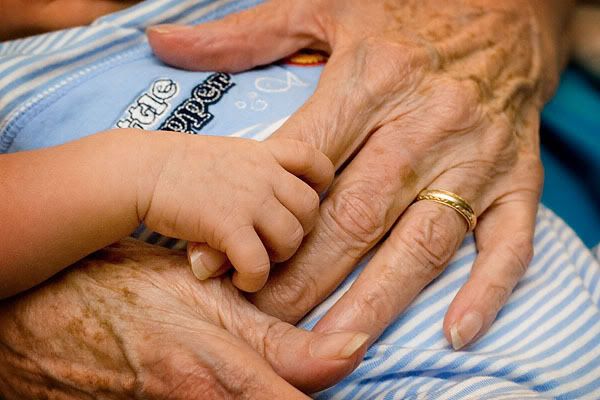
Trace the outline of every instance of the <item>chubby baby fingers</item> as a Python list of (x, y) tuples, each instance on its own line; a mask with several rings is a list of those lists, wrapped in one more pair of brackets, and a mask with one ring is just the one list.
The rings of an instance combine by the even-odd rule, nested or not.
[(284, 171), (284, 176), (274, 186), (274, 194), (278, 201), (294, 215), (302, 226), (304, 236), (308, 234), (313, 228), (319, 215), (320, 199), (318, 193), (307, 184), (293, 175)]
[(296, 140), (273, 138), (264, 142), (280, 165), (290, 173), (299, 177), (307, 183), (315, 190), (319, 193), (323, 192), (329, 187), (333, 180), (335, 169), (329, 158), (313, 146)]
[(295, 254), (299, 247), (305, 234), (303, 226), (292, 212), (275, 199), (273, 201), (265, 202), (263, 206), (262, 215), (258, 215), (254, 224), (256, 229), (268, 250), (272, 262), (282, 262), (287, 260)]
[(243, 225), (236, 228), (224, 237), (222, 249), (226, 254), (230, 261), (236, 271), (233, 276), (233, 284), (238, 288), (246, 292), (255, 292), (261, 289), (267, 281), (271, 265), (268, 253), (257, 233), (252, 225)]

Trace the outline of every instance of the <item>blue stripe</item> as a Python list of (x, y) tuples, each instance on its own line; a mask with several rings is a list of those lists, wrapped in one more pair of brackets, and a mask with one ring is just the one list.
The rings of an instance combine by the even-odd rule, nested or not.
[[(404, 367), (414, 359), (420, 353), (416, 352), (409, 356), (405, 356), (395, 363), (390, 369), (394, 371)], [(355, 374), (359, 377), (376, 366), (367, 365), (369, 363), (363, 363), (359, 369)], [(445, 353), (440, 352), (440, 353), (433, 356), (428, 359), (424, 363), (430, 364), (431, 362), (436, 361), (447, 355), (452, 353), (445, 352)], [(554, 275), (546, 278), (545, 283), (550, 283), (553, 278), (561, 272), (559, 263), (554, 267), (555, 273)], [(520, 301), (510, 303), (505, 306), (505, 309), (511, 305), (515, 307), (517, 303), (522, 304), (528, 300), (527, 296), (523, 296)], [(483, 341), (486, 340), (493, 342), (490, 338), (493, 334), (489, 333), (483, 339), (475, 345), (479, 347), (484, 347)], [(544, 238), (547, 230), (540, 235), (536, 237), (536, 241), (538, 242)], [(385, 359), (389, 358), (393, 354), (393, 350), (391, 349), (387, 352)], [(438, 318), (442, 318), (445, 311), (444, 309), (440, 312), (436, 313)], [(405, 336), (398, 338), (397, 343), (401, 343), (405, 341)], [(539, 269), (541, 270), (534, 275), (540, 275), (544, 274), (544, 269)], [(427, 342), (431, 342), (432, 338), (430, 336), (423, 345), (427, 346)], [(438, 335), (434, 335), (433, 337), (440, 336), (444, 334), (440, 331)], [(513, 326), (519, 322), (518, 320), (509, 325)], [(359, 371), (363, 366), (364, 364), (365, 371)], [(452, 369), (457, 367), (456, 363), (453, 364)], [(381, 364), (382, 360), (378, 360), (377, 364)], [(501, 336), (498, 332), (495, 336)], [(529, 314), (534, 313), (531, 309)], [(505, 328), (505, 333), (509, 328)], [(550, 246), (549, 242), (546, 247)], [(468, 358), (464, 356), (465, 360), (463, 362)], [(353, 398), (348, 396), (345, 398)]]
[[(458, 372), (453, 371), (469, 360), (469, 355), (462, 356), (460, 360), (456, 360), (452, 365), (449, 365), (446, 371), (436, 376), (445, 379), (452, 378), (456, 378), (461, 376), (481, 373), (486, 370), (486, 374), (492, 374), (496, 377), (505, 377), (513, 372), (522, 365), (512, 362), (498, 369), (489, 370), (495, 363), (502, 360), (511, 353), (504, 354), (499, 349), (489, 360), (485, 360), (480, 362), (474, 366)], [(537, 356), (529, 358), (523, 362), (532, 361), (539, 361), (545, 357), (554, 353), (564, 347), (563, 340), (561, 343), (551, 346), (550, 349), (538, 354)], [(526, 383), (531, 382), (538, 377), (537, 373), (540, 368), (529, 371), (528, 372), (510, 380), (519, 383)], [(564, 306), (574, 299), (578, 295), (577, 288), (574, 288), (566, 299), (559, 304)], [(576, 331), (581, 335), (583, 327)], [(551, 337), (548, 335), (544, 335), (544, 340)], [(579, 307), (578, 310), (580, 311), (586, 307)]]
[[(534, 240), (535, 254), (528, 273), (515, 289), (516, 295), (498, 315), (498, 325), (467, 352), (455, 353), (446, 343), (441, 329), (434, 329), (443, 319), (448, 301), (465, 282), (476, 254), (474, 239), (470, 235), (462, 244), (458, 256), (421, 297), (398, 318), (367, 353), (365, 360), (353, 374), (336, 387), (318, 394), (317, 398), (343, 397), (347, 399), (373, 397), (389, 399), (445, 396), (459, 399), (481, 390), (488, 390), (486, 397), (514, 394), (521, 387), (561, 398), (580, 398), (600, 389), (600, 335), (592, 336), (584, 342), (582, 336), (600, 330), (600, 312), (589, 296), (597, 296), (600, 285), (600, 268), (570, 229), (543, 207), (536, 218), (537, 226)], [(171, 16), (166, 14), (182, 5), (179, 1), (150, 0), (124, 11), (98, 19), (92, 35), (79, 42), (75, 34), (61, 50), (93, 46), (68, 60), (57, 60), (48, 65), (48, 54), (27, 57), (8, 69), (7, 74), (25, 66), (37, 65), (35, 69), (6, 87), (0, 94), (15, 93), (33, 79), (39, 79), (62, 67), (70, 67), (54, 79), (48, 78), (35, 89), (19, 94), (18, 98), (0, 111), (0, 116), (19, 108), (35, 94), (61, 82), (89, 66), (97, 68), (83, 79), (119, 64), (144, 56), (149, 49), (143, 38), (143, 28), (153, 20), (169, 23), (176, 22), (215, 1), (190, 2)], [(46, 53), (73, 31), (67, 30), (42, 37), (35, 37), (22, 41), (0, 44), (0, 53), (14, 52), (31, 52), (46, 46)], [(15, 115), (0, 139), (0, 148), (11, 142), (28, 116), (46, 107), (46, 101), (33, 104), (26, 114)], [(194, 23), (210, 20), (262, 2), (257, 0), (243, 0), (223, 5), (198, 19)], [(124, 37), (110, 44), (99, 45), (97, 41), (114, 36), (115, 29), (132, 29)], [(521, 327), (527, 327), (512, 340), (491, 351), (495, 343)], [(565, 372), (564, 365), (572, 365), (591, 353), (599, 356), (573, 370)], [(324, 314), (323, 307), (306, 318), (302, 326), (313, 326)], [(368, 261), (369, 256), (343, 283), (344, 288), (353, 282)], [(583, 299), (574, 312), (558, 318), (557, 311)], [(579, 327), (560, 341), (555, 339), (578, 319)], [(541, 313), (541, 307), (560, 297), (565, 297), (551, 310)], [(586, 375), (599, 377), (590, 383), (577, 386), (577, 382)], [(566, 348), (571, 350), (552, 363), (546, 360)], [(153, 4), (160, 4), (155, 10), (148, 9), (134, 19), (133, 14)], [(51, 95), (58, 96), (68, 94), (70, 83)], [(409, 349), (402, 346), (410, 341), (418, 342), (417, 347)], [(525, 360), (517, 360), (525, 350), (533, 352)], [(113, 46), (125, 46), (118, 51), (119, 60), (113, 59), (116, 53)], [(423, 319), (410, 329), (405, 325), (416, 320)], [(0, 66), (10, 61), (11, 57), (1, 57)], [(541, 332), (535, 329), (543, 323), (549, 328)], [(539, 293), (539, 288), (546, 288), (556, 286), (546, 293)], [(484, 379), (471, 382), (466, 379), (480, 376)], [(457, 392), (450, 396), (446, 392), (453, 387)], [(155, 233), (150, 240), (164, 240)], [(98, 68), (98, 60), (107, 63)], [(127, 21), (117, 26), (113, 21)], [(579, 278), (589, 276), (583, 284)], [(348, 390), (347, 394), (342, 397), (341, 390)], [(526, 308), (526, 303), (534, 299), (533, 303)], [(582, 318), (583, 313), (590, 313), (589, 317)], [(537, 336), (534, 340), (531, 334), (534, 330)], [(80, 67), (71, 66), (79, 61)], [(406, 369), (414, 363), (414, 368)]]
[[(112, 48), (129, 40), (135, 45), (137, 40), (145, 36), (143, 32), (132, 30), (132, 32), (119, 40), (97, 47), (92, 48), (86, 52), (68, 60), (62, 60), (50, 65), (44, 65), (39, 69), (13, 82), (0, 91), (0, 96), (4, 96), (9, 92), (13, 90), (33, 79), (37, 78), (48, 72), (66, 65), (86, 59), (86, 58), (93, 59), (98, 56), (104, 51), (109, 53)], [(234, 2), (224, 5), (197, 19), (199, 21), (205, 21), (219, 18), (229, 13), (250, 7), (261, 2), (258, 0), (243, 0), (245, 1)], [(4, 72), (7, 74), (18, 69), (44, 59), (45, 55), (33, 55), (11, 67)], [(2, 115), (8, 115), (22, 103), (26, 97), (31, 96), (33, 90), (23, 94), (2, 109)], [(111, 33), (114, 27), (109, 26), (76, 45), (83, 46), (104, 38), (108, 36), (107, 33)], [(177, 20), (189, 13), (191, 10), (197, 10), (203, 7), (202, 3), (201, 5), (194, 5), (183, 10), (177, 16)], [(1, 137), (0, 142), (2, 145), (0, 152), (5, 152), (13, 141), (9, 138)], [(53, 80), (60, 81), (71, 74), (75, 71), (65, 71), (65, 73)], [(168, 9), (169, 5), (161, 7), (161, 9)], [(77, 70), (84, 69), (86, 65), (77, 68)], [(155, 12), (157, 16), (161, 12)], [(44, 84), (49, 85), (50, 81)]]
[(106, 43), (89, 51), (80, 54), (72, 58), (65, 59), (46, 65), (42, 68), (35, 70), (16, 81), (12, 82), (0, 91), (0, 96), (6, 96), (8, 92), (12, 91), (17, 87), (22, 85), (52, 71), (74, 63), (78, 63), (87, 59), (92, 58), (102, 53), (110, 54), (110, 50), (116, 46), (130, 42), (133, 42), (141, 36), (137, 33), (133, 33), (115, 41)]

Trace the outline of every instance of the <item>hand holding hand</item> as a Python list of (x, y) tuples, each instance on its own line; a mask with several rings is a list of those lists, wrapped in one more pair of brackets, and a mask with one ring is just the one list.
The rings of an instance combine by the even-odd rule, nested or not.
[(446, 316), (444, 331), (455, 348), (460, 348), (483, 335), (525, 271), (532, 254), (533, 229), (542, 180), (538, 133), (540, 108), (555, 86), (564, 55), (563, 27), (571, 2), (465, 0), (457, 1), (321, 0), (306, 2), (274, 0), (244, 12), (196, 27), (162, 26), (149, 30), (149, 39), (157, 56), (173, 65), (187, 69), (237, 71), (272, 62), (307, 46), (332, 53), (315, 94), (275, 135), (313, 143), (338, 165), (346, 165), (323, 201), (318, 222), (295, 257), (278, 270), (253, 300), (264, 311), (295, 322), (332, 292), (368, 251), (390, 233), (360, 277), (317, 326), (318, 330), (359, 329), (376, 336), (413, 301), (420, 291), (442, 272), (467, 232), (467, 224), (455, 210), (429, 201), (414, 202), (423, 189), (443, 189), (464, 197), (480, 219), (475, 231), (479, 254), (468, 282), (458, 293)]
[(359, 332), (314, 333), (301, 330), (259, 311), (243, 297), (226, 277), (199, 283), (191, 274), (183, 254), (128, 239), (100, 251), (32, 291), (0, 303), (0, 397), (7, 400), (49, 398), (90, 399), (230, 399), (308, 399), (295, 386), (307, 392), (319, 390), (336, 382), (352, 370), (364, 354), (367, 335)]
[[(318, 192), (325, 190), (333, 178), (333, 166), (327, 157), (308, 144), (294, 140), (276, 139), (260, 142), (244, 139), (197, 136), (163, 133), (148, 133), (148, 151), (141, 150), (156, 165), (150, 179), (145, 178), (138, 213), (148, 227), (164, 235), (206, 244), (226, 254), (236, 271), (233, 277), (234, 284), (243, 291), (256, 292), (264, 286), (270, 270), (270, 261), (279, 262), (289, 259), (297, 250), (304, 236), (311, 231), (318, 216), (319, 202)], [(204, 280), (218, 271), (202, 270), (203, 261), (196, 258), (204, 256), (194, 252), (192, 247), (190, 259), (195, 275)]]

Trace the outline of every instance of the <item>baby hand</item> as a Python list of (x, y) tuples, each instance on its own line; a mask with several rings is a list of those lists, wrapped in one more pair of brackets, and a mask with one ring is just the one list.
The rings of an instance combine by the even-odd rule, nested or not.
[[(334, 168), (329, 159), (310, 145), (298, 141), (277, 139), (260, 142), (245, 139), (202, 136), (184, 136), (166, 133), (150, 133), (168, 136), (170, 150), (155, 173), (157, 177), (150, 197), (141, 201), (143, 220), (148, 227), (164, 235), (205, 244), (225, 254), (235, 269), (233, 283), (242, 290), (253, 293), (264, 287), (272, 262), (286, 261), (296, 252), (304, 237), (312, 229), (318, 215), (319, 203), (318, 192), (325, 190), (333, 180)], [(213, 256), (220, 254), (212, 251)]]

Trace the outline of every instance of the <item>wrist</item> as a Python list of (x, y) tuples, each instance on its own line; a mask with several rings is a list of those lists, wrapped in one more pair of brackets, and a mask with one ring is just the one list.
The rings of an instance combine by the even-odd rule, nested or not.
[(181, 146), (182, 133), (155, 131), (146, 131), (134, 130), (137, 135), (135, 165), (133, 168), (136, 193), (135, 197), (137, 217), (139, 223), (143, 223), (150, 210), (156, 188), (170, 160)]

